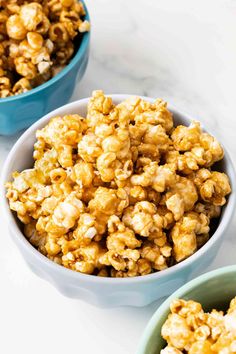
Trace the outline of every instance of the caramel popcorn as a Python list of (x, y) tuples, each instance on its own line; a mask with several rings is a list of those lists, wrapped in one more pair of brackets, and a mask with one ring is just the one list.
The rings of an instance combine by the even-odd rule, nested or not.
[(0, 0), (0, 98), (4, 98), (26, 92), (37, 86), (47, 81), (54, 76), (66, 66), (75, 52), (74, 41), (79, 34), (90, 30), (90, 26), (89, 22), (83, 19), (85, 12), (82, 3), (75, 0), (68, 1), (40, 0), (36, 1), (30, 0)]
[(172, 133), (171, 136), (173, 142), (174, 150), (167, 151), (166, 158), (168, 163), (174, 163), (177, 170), (183, 174), (187, 175), (193, 172), (198, 170), (202, 167), (210, 167), (216, 162), (223, 158), (224, 152), (221, 146), (218, 141), (207, 133), (203, 133), (201, 130), (200, 123), (195, 121), (188, 127), (182, 126), (181, 125), (175, 128)]
[(195, 212), (189, 212), (184, 214), (182, 218), (174, 225), (170, 233), (170, 236), (173, 243), (173, 250), (175, 257), (176, 261), (178, 262), (186, 258), (192, 254), (197, 250), (198, 236), (205, 236), (206, 239), (208, 239), (208, 234), (210, 229), (209, 226), (210, 220), (205, 214), (201, 213), (199, 214)]
[[(31, 169), (12, 173), (13, 181), (6, 183), (7, 195), (10, 207), (24, 225), (24, 232), (29, 242), (43, 254), (58, 264), (79, 272), (101, 276), (128, 277), (144, 275), (165, 269), (189, 257), (207, 242), (211, 234), (211, 219), (219, 217), (227, 196), (231, 192), (228, 178), (224, 173), (212, 170), (212, 162), (222, 159), (223, 151), (218, 142), (208, 134), (203, 133), (198, 123), (194, 122), (188, 127), (181, 126), (175, 127), (172, 115), (165, 102), (158, 100), (151, 103), (137, 97), (130, 98), (116, 105), (100, 91), (95, 91), (89, 101), (87, 109), (87, 116), (83, 117), (76, 113), (52, 118), (45, 127), (37, 131), (33, 154), (34, 165)], [(180, 157), (193, 152), (195, 148), (203, 149), (202, 161), (196, 159), (194, 164), (180, 165)], [(68, 10), (74, 0), (58, 1), (51, 0), (48, 5), (58, 15), (64, 5)], [(37, 48), (41, 47), (41, 37), (28, 33), (27, 40)], [(32, 11), (36, 17), (40, 16), (40, 2), (32, 7)], [(29, 83), (25, 77), (18, 85), (18, 90), (23, 90)], [(69, 19), (73, 14), (69, 12), (62, 15)], [(8, 83), (2, 80), (2, 84), (8, 90)], [(177, 324), (184, 321), (176, 317)], [(28, 11), (30, 7), (26, 7), (21, 11)], [(33, 26), (29, 19), (27, 26)], [(186, 342), (189, 335), (186, 328)]]
[(210, 312), (204, 312), (200, 303), (191, 300), (185, 301), (187, 300), (178, 299), (173, 301), (170, 306), (171, 313), (170, 313), (161, 330), (162, 337), (166, 340), (167, 346), (161, 350), (161, 354), (179, 354), (183, 353), (196, 354), (226, 354), (236, 353), (236, 297), (230, 303), (229, 308), (226, 313), (214, 309)]

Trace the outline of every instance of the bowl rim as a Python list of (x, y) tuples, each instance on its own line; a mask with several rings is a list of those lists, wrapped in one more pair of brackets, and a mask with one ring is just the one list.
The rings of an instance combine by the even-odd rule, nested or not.
[[(59, 265), (52, 261), (35, 249), (25, 237), (16, 224), (12, 211), (10, 210), (8, 202), (5, 196), (5, 184), (8, 178), (10, 172), (8, 167), (16, 152), (21, 148), (22, 144), (26, 141), (28, 136), (32, 136), (33, 132), (40, 126), (54, 116), (60, 115), (62, 111), (75, 107), (87, 105), (90, 96), (70, 103), (62, 106), (52, 111), (37, 121), (23, 133), (13, 146), (6, 159), (2, 170), (0, 188), (1, 207), (7, 221), (9, 230), (14, 234), (16, 242), (20, 244), (26, 252), (30, 252), (37, 262), (39, 262), (55, 273), (61, 274), (74, 280), (89, 281), (101, 284), (107, 284), (111, 283), (114, 285), (131, 283), (135, 284), (140, 282), (147, 283), (151, 281), (160, 279), (166, 276), (170, 276), (193, 263), (208, 251), (219, 238), (222, 237), (233, 215), (235, 204), (236, 177), (232, 161), (227, 151), (222, 144), (225, 153), (224, 157), (226, 160), (231, 176), (230, 180), (232, 191), (228, 198), (226, 205), (224, 207), (224, 214), (216, 230), (209, 240), (196, 252), (188, 258), (173, 266), (158, 272), (142, 276), (126, 278), (99, 277), (95, 275), (83, 274)], [(178, 110), (171, 105), (168, 105), (168, 109), (173, 113), (173, 115), (177, 114), (189, 121), (194, 120), (187, 114)], [(120, 94), (106, 94), (116, 101), (121, 101), (136, 95)], [(156, 99), (143, 96), (137, 96), (148, 101), (152, 102)], [(203, 126), (201, 127), (205, 130)]]
[(203, 274), (193, 279), (182, 286), (178, 289), (163, 302), (154, 313), (148, 322), (145, 328), (138, 345), (138, 349), (136, 354), (146, 354), (146, 347), (148, 343), (150, 337), (155, 330), (155, 328), (160, 319), (162, 320), (162, 316), (167, 310), (168, 312), (171, 302), (175, 299), (182, 298), (186, 293), (200, 285), (209, 279), (213, 279), (224, 274), (228, 274), (235, 273), (236, 275), (236, 265), (231, 265), (227, 266), (224, 266)]
[[(13, 102), (18, 99), (25, 98), (31, 95), (36, 94), (57, 82), (58, 81), (65, 76), (66, 76), (69, 71), (73, 70), (74, 67), (78, 61), (80, 61), (89, 44), (90, 37), (91, 33), (91, 29), (90, 31), (82, 33), (82, 38), (78, 49), (76, 53), (71, 60), (60, 72), (50, 79), (44, 83), (24, 93), (19, 94), (4, 98), (0, 98), (0, 104), (3, 103)], [(79, 1), (83, 3), (84, 9), (86, 13), (84, 17), (84, 20), (91, 22), (89, 13), (86, 5), (84, 1), (85, 0), (81, 0)]]

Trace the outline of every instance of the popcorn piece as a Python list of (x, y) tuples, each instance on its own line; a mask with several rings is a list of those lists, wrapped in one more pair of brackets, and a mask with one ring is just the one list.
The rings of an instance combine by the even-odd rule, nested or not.
[(128, 205), (128, 195), (124, 189), (119, 189), (115, 190), (102, 187), (98, 187), (94, 195), (94, 198), (90, 200), (88, 205), (90, 213), (96, 217), (98, 224), (100, 220), (101, 226), (105, 227), (104, 223), (106, 224), (110, 215), (121, 215), (123, 211)]
[(35, 164), (35, 169), (40, 173), (38, 174), (43, 176), (45, 180), (47, 183), (50, 179), (50, 175), (51, 171), (55, 169), (57, 170), (60, 166), (59, 162), (58, 161), (58, 154), (56, 150), (54, 149), (47, 150), (44, 152), (45, 148), (45, 144), (44, 143), (40, 144), (35, 144), (34, 158), (36, 159)]
[(168, 267), (167, 262), (170, 256), (171, 256), (171, 252), (172, 248), (166, 243), (161, 247), (160, 247), (154, 242), (145, 241), (142, 246), (141, 249), (141, 257), (147, 261), (150, 262), (152, 268), (156, 270), (162, 270), (167, 268)]
[(108, 223), (108, 230), (109, 234), (107, 238), (107, 246), (108, 250), (113, 250), (118, 252), (127, 248), (132, 249), (139, 248), (141, 245), (141, 241), (138, 240), (135, 236), (134, 232), (130, 229), (125, 226), (123, 222), (121, 222), (119, 218), (114, 215), (109, 218)]
[(100, 258), (100, 262), (105, 265), (108, 266), (112, 266), (115, 270), (122, 271), (126, 270), (128, 267), (128, 270), (133, 270), (133, 267), (134, 269), (136, 263), (140, 257), (140, 254), (138, 250), (135, 250), (127, 249), (122, 251), (121, 252), (120, 250), (118, 254), (116, 251), (111, 250), (107, 252)]
[(47, 238), (47, 234), (46, 233), (42, 233), (40, 234), (36, 229), (36, 225), (35, 221), (32, 221), (32, 222), (24, 226), (24, 233), (27, 238), (28, 238), (30, 242), (33, 246), (37, 247), (40, 252), (45, 255), (47, 254), (47, 251), (45, 247)]
[(84, 208), (83, 204), (80, 200), (76, 198), (76, 192), (72, 192), (69, 196), (67, 196), (63, 202), (59, 203), (57, 207), (55, 209), (52, 218), (54, 222), (57, 226), (64, 227), (68, 229), (72, 228), (75, 224), (76, 221), (79, 217)]
[[(199, 166), (197, 161), (195, 157), (192, 153), (188, 152), (183, 153), (185, 154), (180, 154), (180, 152), (176, 150), (170, 150), (165, 153), (165, 160), (167, 164), (171, 164), (175, 166), (175, 169), (185, 175), (188, 175), (195, 171), (199, 169)], [(199, 149), (197, 148), (192, 148), (194, 149)], [(196, 154), (198, 152), (195, 150)]]
[(114, 152), (109, 152), (105, 153), (102, 153), (97, 159), (96, 167), (99, 172), (101, 177), (104, 182), (111, 182), (115, 177), (115, 170), (122, 166), (117, 160), (116, 155)]
[[(114, 269), (111, 270), (111, 276), (114, 277), (130, 277), (144, 275), (150, 274), (152, 270), (150, 262), (144, 259), (138, 259), (136, 263), (132, 262), (132, 266), (133, 267), (129, 267), (129, 270), (119, 271), (118, 271)], [(129, 266), (130, 264), (131, 262), (129, 262)]]
[(161, 217), (157, 214), (157, 210), (154, 204), (146, 201), (142, 201), (135, 204), (134, 207), (130, 207), (125, 210), (124, 215), (122, 220), (126, 225), (134, 230), (134, 232), (142, 236), (147, 237), (153, 232), (156, 231), (161, 232), (162, 228), (162, 221)]
[(184, 177), (178, 177), (177, 181), (176, 182), (169, 190), (166, 194), (164, 199), (166, 203), (167, 208), (174, 214), (175, 220), (178, 220), (183, 216), (184, 212), (188, 211), (193, 209), (195, 203), (198, 199), (198, 194), (193, 182)]
[(43, 37), (39, 34), (36, 32), (28, 32), (27, 35), (27, 41), (30, 47), (34, 50), (38, 50), (42, 48), (43, 46)]
[[(11, 95), (11, 82), (9, 78), (4, 76), (0, 77), (0, 98), (5, 98)], [(5, 75), (5, 71), (4, 72), (3, 70), (2, 75)]]
[(25, 38), (27, 31), (23, 24), (22, 19), (20, 16), (15, 14), (9, 17), (6, 23), (6, 27), (8, 36), (13, 39), (20, 40)]
[(188, 151), (192, 149), (199, 141), (200, 135), (201, 133), (200, 124), (201, 123), (193, 121), (189, 127), (188, 127), (181, 125), (177, 126), (172, 133), (171, 136), (174, 146), (177, 151)]
[(15, 60), (14, 60), (16, 72), (27, 79), (31, 79), (35, 78), (37, 74), (37, 70), (35, 65), (29, 60), (24, 57), (20, 57), (22, 56), (15, 58)]
[[(202, 133), (199, 123), (194, 121), (189, 127), (181, 126), (176, 127), (171, 136), (174, 145), (175, 151), (171, 151), (167, 153), (166, 157), (167, 161), (165, 162), (169, 163), (174, 160), (176, 165), (176, 168), (183, 173), (188, 174), (192, 171), (198, 170), (201, 167), (208, 167), (212, 165), (217, 161), (221, 160), (224, 155), (223, 149), (216, 139), (207, 133)], [(179, 152), (184, 152), (183, 154), (179, 154)]]
[(92, 96), (88, 104), (87, 111), (87, 122), (89, 127), (94, 129), (95, 127), (100, 125), (101, 124), (107, 123), (111, 121), (111, 117), (110, 119), (109, 114), (110, 113), (113, 107), (112, 99), (109, 97), (105, 97), (105, 96), (102, 91), (99, 90), (92, 92)]
[(181, 194), (176, 193), (169, 197), (168, 198), (166, 201), (166, 205), (168, 209), (169, 210), (173, 213), (175, 220), (179, 220), (184, 214), (185, 210), (184, 199), (179, 195)]
[(231, 188), (229, 182), (229, 180), (226, 174), (215, 171), (211, 172), (209, 170), (201, 169), (196, 175), (194, 181), (198, 188), (201, 197), (205, 202), (209, 202), (216, 206), (223, 206), (226, 202), (226, 196), (231, 192)]
[(106, 252), (100, 260), (101, 263), (107, 266), (112, 265), (116, 271), (125, 271), (127, 268), (129, 272), (134, 270), (136, 263), (140, 256), (139, 251), (134, 249), (141, 246), (141, 242), (136, 238), (134, 232), (125, 226), (120, 220), (117, 216), (114, 215), (109, 218), (108, 223), (108, 235), (106, 243), (107, 244), (108, 252)]
[(77, 246), (78, 247), (82, 245), (82, 246), (86, 246), (90, 244), (94, 238), (96, 241), (96, 236), (98, 233), (99, 228), (96, 222), (96, 218), (90, 214), (88, 213), (83, 213), (85, 214), (81, 214), (78, 222), (78, 226), (77, 227), (73, 233), (73, 236), (76, 241), (78, 241)]
[(131, 117), (131, 120), (134, 120), (136, 124), (143, 124), (141, 123), (156, 125), (161, 125), (168, 133), (172, 129), (173, 125), (173, 120), (171, 112), (167, 108), (167, 103), (159, 99), (156, 100), (152, 103), (147, 102), (139, 98), (134, 97), (133, 99), (128, 99), (120, 104), (121, 105), (126, 107), (130, 113)]
[(28, 91), (31, 90), (32, 87), (29, 80), (25, 78), (21, 78), (23, 79), (18, 80), (13, 87), (12, 90), (14, 94), (20, 94)]
[(92, 133), (87, 133), (89, 134), (84, 135), (78, 145), (78, 151), (79, 155), (84, 161), (94, 163), (98, 157), (102, 154), (102, 150), (100, 146), (100, 139), (97, 139), (96, 135)]
[(191, 343), (194, 339), (193, 332), (189, 327), (185, 319), (179, 315), (177, 314), (171, 314), (166, 321), (162, 327), (161, 335), (167, 342), (167, 343), (176, 348), (182, 350), (188, 350), (190, 347)]
[(102, 269), (102, 264), (100, 263), (100, 259), (102, 256), (104, 252), (103, 248), (96, 242), (91, 242), (88, 246), (84, 247), (81, 247), (73, 252), (68, 253), (62, 257), (62, 264), (66, 267), (82, 273), (91, 274), (93, 273), (96, 268), (101, 269)]
[(70, 115), (72, 116), (56, 117), (51, 120), (47, 126), (41, 130), (37, 130), (36, 136), (39, 140), (48, 146), (51, 146), (53, 151), (57, 152), (57, 158), (59, 162), (64, 168), (71, 167), (73, 164), (73, 155), (72, 157), (73, 149), (82, 137), (82, 132), (86, 129), (86, 125), (83, 120), (79, 115)]
[(81, 33), (90, 31), (90, 23), (86, 20), (80, 24), (79, 27), (79, 32), (81, 32)]
[(211, 349), (212, 347), (211, 342), (207, 340), (202, 341), (202, 340), (200, 341), (196, 341), (191, 347), (189, 351), (190, 354), (204, 353), (208, 354), (212, 354), (217, 353)]
[(202, 203), (198, 202), (200, 203), (195, 204), (194, 210), (198, 213), (202, 213), (206, 215), (209, 219), (213, 218), (217, 218), (220, 216), (221, 212), (221, 208), (222, 207), (218, 206), (208, 203)]
[(147, 187), (151, 186), (152, 188), (158, 192), (164, 192), (166, 189), (174, 184), (176, 180), (176, 176), (175, 173), (171, 167), (171, 166), (167, 165), (163, 165), (159, 166), (157, 162), (151, 162), (150, 165), (145, 166), (143, 170), (145, 171), (141, 174), (139, 175), (133, 175), (131, 178), (131, 183), (134, 185), (139, 185), (143, 187)]
[(222, 159), (224, 155), (224, 152), (222, 147), (216, 139), (210, 135), (206, 133), (202, 133), (200, 137), (200, 144), (201, 146), (204, 150), (204, 160), (207, 162), (203, 165), (207, 167), (208, 167), (212, 165), (216, 162)]
[(41, 5), (35, 2), (31, 2), (33, 3), (26, 4), (22, 6), (21, 5), (19, 16), (23, 24), (24, 28), (28, 31), (34, 31), (38, 28), (37, 27), (43, 19), (43, 9)]
[(82, 135), (86, 128), (86, 123), (83, 118), (78, 115), (74, 114), (75, 115), (66, 115), (62, 117), (56, 117), (50, 120), (49, 124), (42, 129), (37, 131), (36, 135), (37, 139), (41, 139), (45, 141), (46, 144), (56, 149), (62, 145), (67, 145), (75, 147), (81, 139)]
[(157, 146), (159, 151), (165, 151), (169, 148), (170, 142), (169, 136), (166, 133), (165, 129), (160, 124), (158, 125), (148, 125), (148, 127), (143, 138), (144, 143), (151, 144), (153, 144)]
[(170, 235), (172, 239), (174, 246), (174, 256), (177, 262), (178, 262), (188, 257), (196, 251), (197, 247), (197, 235), (203, 235), (208, 234), (209, 230), (209, 219), (206, 215), (202, 214), (198, 214), (194, 212), (188, 212), (175, 224), (171, 231)]
[(70, 178), (80, 186), (85, 188), (91, 186), (93, 181), (94, 176), (94, 170), (92, 164), (85, 162), (81, 160), (82, 161), (78, 161), (73, 167), (70, 176)]
[(134, 205), (137, 202), (142, 201), (148, 199), (148, 194), (145, 188), (144, 188), (140, 186), (132, 186), (132, 185), (129, 180), (127, 181), (124, 182), (126, 183), (122, 183), (123, 187), (126, 191), (129, 197), (129, 203), (130, 205)]
[(158, 214), (162, 217), (162, 222), (163, 228), (167, 229), (167, 230), (171, 228), (173, 226), (174, 222), (174, 217), (172, 213), (165, 207), (167, 206), (161, 205), (157, 205), (157, 210)]

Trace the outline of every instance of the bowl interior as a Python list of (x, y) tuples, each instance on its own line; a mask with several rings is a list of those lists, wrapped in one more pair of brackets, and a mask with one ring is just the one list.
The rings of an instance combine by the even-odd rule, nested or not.
[(178, 290), (162, 304), (160, 308), (156, 312), (149, 323), (144, 334), (138, 353), (139, 354), (159, 354), (160, 350), (164, 348), (165, 344), (164, 340), (161, 337), (161, 329), (169, 313), (169, 306), (173, 299), (180, 298), (187, 300), (194, 300), (201, 303), (205, 311), (209, 311), (214, 308), (220, 310), (224, 310), (228, 308), (229, 303), (236, 295), (236, 266), (232, 266), (230, 267), (222, 268), (213, 272), (207, 273), (200, 277), (193, 280)]

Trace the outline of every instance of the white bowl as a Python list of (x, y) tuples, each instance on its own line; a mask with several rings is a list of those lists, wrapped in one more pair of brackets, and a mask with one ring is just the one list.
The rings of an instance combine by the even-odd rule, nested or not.
[[(82, 116), (86, 114), (86, 109), (89, 98), (86, 98), (66, 105), (48, 114), (31, 126), (20, 138), (13, 147), (9, 154), (4, 166), (1, 179), (1, 204), (3, 209), (5, 220), (8, 225), (9, 231), (13, 239), (31, 270), (41, 277), (53, 284), (60, 292), (69, 297), (81, 299), (89, 303), (102, 307), (111, 307), (127, 305), (134, 306), (144, 306), (154, 301), (167, 296), (174, 292), (178, 288), (209, 266), (215, 257), (219, 248), (222, 243), (233, 214), (235, 203), (235, 175), (233, 166), (230, 158), (226, 150), (224, 159), (218, 164), (219, 170), (225, 171), (229, 177), (231, 182), (232, 192), (228, 199), (227, 203), (223, 208), (218, 227), (208, 242), (199, 250), (194, 254), (182, 262), (167, 269), (148, 275), (131, 278), (106, 278), (83, 274), (68, 269), (53, 262), (43, 255), (32, 246), (24, 236), (20, 229), (20, 225), (12, 211), (9, 209), (9, 205), (5, 195), (4, 183), (11, 179), (12, 172), (16, 170), (21, 171), (24, 169), (32, 167), (33, 162), (32, 155), (36, 130), (44, 127), (53, 116), (78, 113)], [(170, 107), (169, 110), (173, 113), (175, 124), (180, 124), (189, 125), (191, 118)], [(111, 95), (115, 104), (127, 99), (130, 95)], [(148, 101), (153, 102), (153, 99), (146, 97), (142, 97)]]

